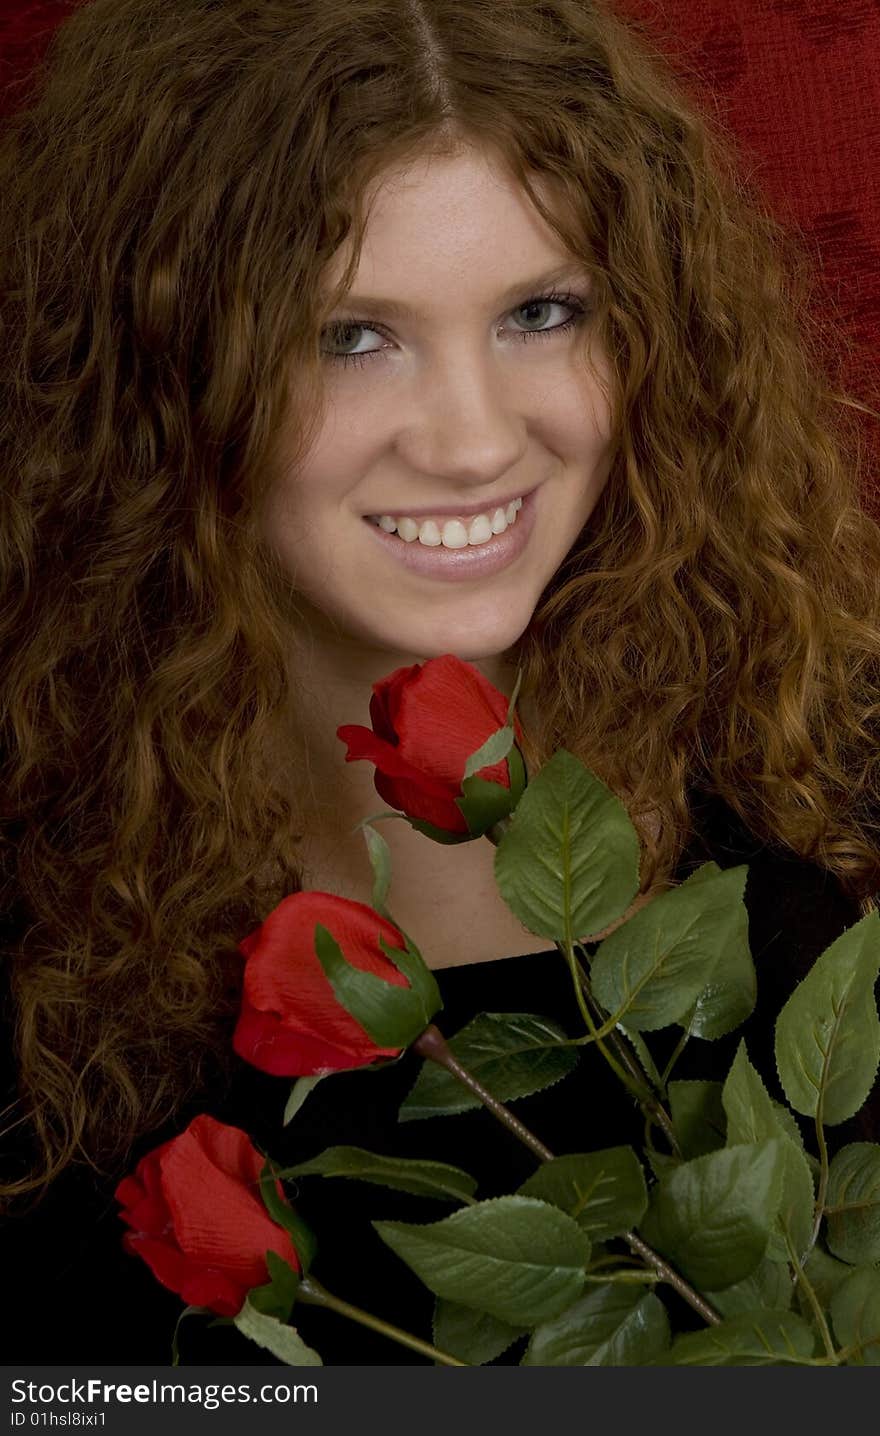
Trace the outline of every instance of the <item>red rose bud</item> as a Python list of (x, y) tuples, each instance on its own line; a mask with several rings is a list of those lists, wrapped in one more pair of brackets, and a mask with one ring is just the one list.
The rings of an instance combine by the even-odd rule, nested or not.
[[(123, 1236), (123, 1248), (144, 1260), (161, 1283), (182, 1297), (187, 1304), (203, 1306), (222, 1316), (236, 1316), (251, 1289), (265, 1284), (269, 1278), (265, 1252), (272, 1251), (298, 1273), (302, 1267), (289, 1233), (271, 1218), (261, 1197), (259, 1180), (265, 1161), (242, 1130), (219, 1122), (207, 1114), (195, 1117), (185, 1131), (141, 1158), (134, 1173), (120, 1181), (114, 1196), (122, 1204), (121, 1218), (132, 1229)], [(275, 1183), (280, 1200), (285, 1201), (281, 1183)]]
[[(393, 924), (365, 904), (320, 891), (304, 891), (286, 897), (238, 947), (246, 958), (241, 1013), (233, 1035), (233, 1050), (250, 1064), (273, 1075), (292, 1076), (323, 1074), (367, 1065), (377, 1059), (394, 1058), (422, 1032), (442, 1003), (435, 981), (418, 954), (405, 952), (406, 940)], [(402, 972), (383, 951), (381, 941), (396, 952)]]
[[(463, 841), (483, 834), (512, 811), (526, 784), (520, 751), (514, 746), (506, 757), (479, 770), (479, 775), (463, 778), (467, 761), (495, 731), (507, 725), (508, 700), (473, 665), (448, 654), (399, 670), (374, 685), (370, 704), (371, 730), (359, 725), (342, 725), (336, 735), (348, 745), (346, 761), (365, 759), (376, 764), (375, 786), (380, 796), (392, 807), (403, 812), (416, 827), (441, 841)], [(522, 739), (521, 727), (513, 714), (514, 737)]]

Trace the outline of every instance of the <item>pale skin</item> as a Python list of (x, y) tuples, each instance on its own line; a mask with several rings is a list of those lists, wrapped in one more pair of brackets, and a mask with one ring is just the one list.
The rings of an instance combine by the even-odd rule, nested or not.
[[(347, 763), (335, 729), (344, 722), (369, 725), (370, 686), (395, 670), (449, 652), (473, 664), (508, 697), (516, 671), (510, 651), (528, 624), (542, 591), (588, 521), (607, 481), (611, 460), (606, 358), (589, 332), (590, 275), (565, 249), (498, 158), (480, 150), (465, 149), (454, 156), (425, 156), (377, 182), (353, 288), (324, 330), (326, 390), (321, 423), (306, 458), (282, 477), (263, 514), (263, 533), (296, 581), (303, 652), (297, 657), (296, 696), (313, 790), (306, 797), (305, 885), (370, 903), (372, 874), (362, 833), (350, 833), (356, 823), (386, 807), (374, 788), (372, 763)], [(499, 897), (492, 872), (495, 849), (487, 840), (442, 847), (398, 820), (379, 824), (392, 858), (391, 912), (434, 968), (544, 950), (552, 945), (524, 929)], [(525, 550), (506, 568), (490, 576), (448, 584), (410, 571), (388, 557), (365, 527), (365, 516), (496, 501), (537, 487), (534, 527)], [(340, 277), (349, 253), (343, 246), (325, 278), (328, 288)]]

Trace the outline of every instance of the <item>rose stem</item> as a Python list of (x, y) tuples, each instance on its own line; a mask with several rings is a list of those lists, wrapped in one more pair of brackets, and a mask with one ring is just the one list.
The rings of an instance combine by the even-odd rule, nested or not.
[[(483, 1105), (542, 1161), (552, 1161), (555, 1155), (504, 1105), (500, 1102), (456, 1059), (443, 1035), (434, 1024), (430, 1024), (412, 1045), (413, 1050), (444, 1068), (475, 1095)], [(721, 1319), (717, 1312), (676, 1272), (633, 1231), (622, 1233), (623, 1240), (709, 1324), (718, 1324)]]
[(411, 1334), (331, 1294), (312, 1277), (306, 1277), (299, 1284), (297, 1291), (297, 1300), (329, 1309), (379, 1333), (443, 1365), (459, 1367), (469, 1365), (423, 1341)]

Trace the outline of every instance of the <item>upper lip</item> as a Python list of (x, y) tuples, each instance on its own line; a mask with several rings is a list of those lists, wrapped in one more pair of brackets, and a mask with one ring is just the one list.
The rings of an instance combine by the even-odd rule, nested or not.
[(498, 508), (504, 509), (518, 497), (526, 498), (533, 490), (518, 490), (507, 497), (486, 500), (481, 503), (461, 504), (455, 506), (441, 505), (430, 507), (407, 508), (400, 510), (389, 508), (374, 511), (375, 516), (404, 516), (416, 518), (439, 517), (470, 517), (482, 513), (493, 513)]

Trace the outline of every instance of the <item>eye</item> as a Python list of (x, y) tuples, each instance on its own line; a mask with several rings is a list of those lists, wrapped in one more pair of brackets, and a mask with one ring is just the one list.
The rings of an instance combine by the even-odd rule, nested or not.
[[(587, 304), (574, 294), (561, 294), (536, 294), (510, 311), (511, 315), (526, 314), (525, 325), (533, 324), (538, 327), (513, 330), (518, 340), (549, 339), (582, 324), (587, 312)], [(342, 319), (322, 330), (322, 354), (330, 362), (345, 365), (364, 365), (375, 356), (386, 352), (381, 344), (371, 349), (360, 348), (368, 335), (387, 337), (385, 328), (375, 320), (361, 319)], [(547, 310), (569, 309), (568, 318), (547, 324)], [(337, 352), (328, 346), (334, 343), (353, 343), (353, 348)]]
[(511, 311), (511, 316), (519, 328), (515, 331), (519, 339), (550, 336), (570, 329), (583, 318), (585, 311), (584, 303), (571, 294), (561, 295), (552, 294), (532, 297)]
[[(322, 338), (322, 351), (324, 358), (346, 363), (353, 359), (357, 363), (364, 363), (368, 353), (379, 353), (379, 349), (350, 349), (342, 353), (335, 353), (323, 346), (328, 342), (343, 345), (350, 342), (350, 335), (380, 335), (380, 330), (364, 320), (356, 319), (347, 319), (323, 329)], [(363, 342), (355, 338), (355, 343)]]

